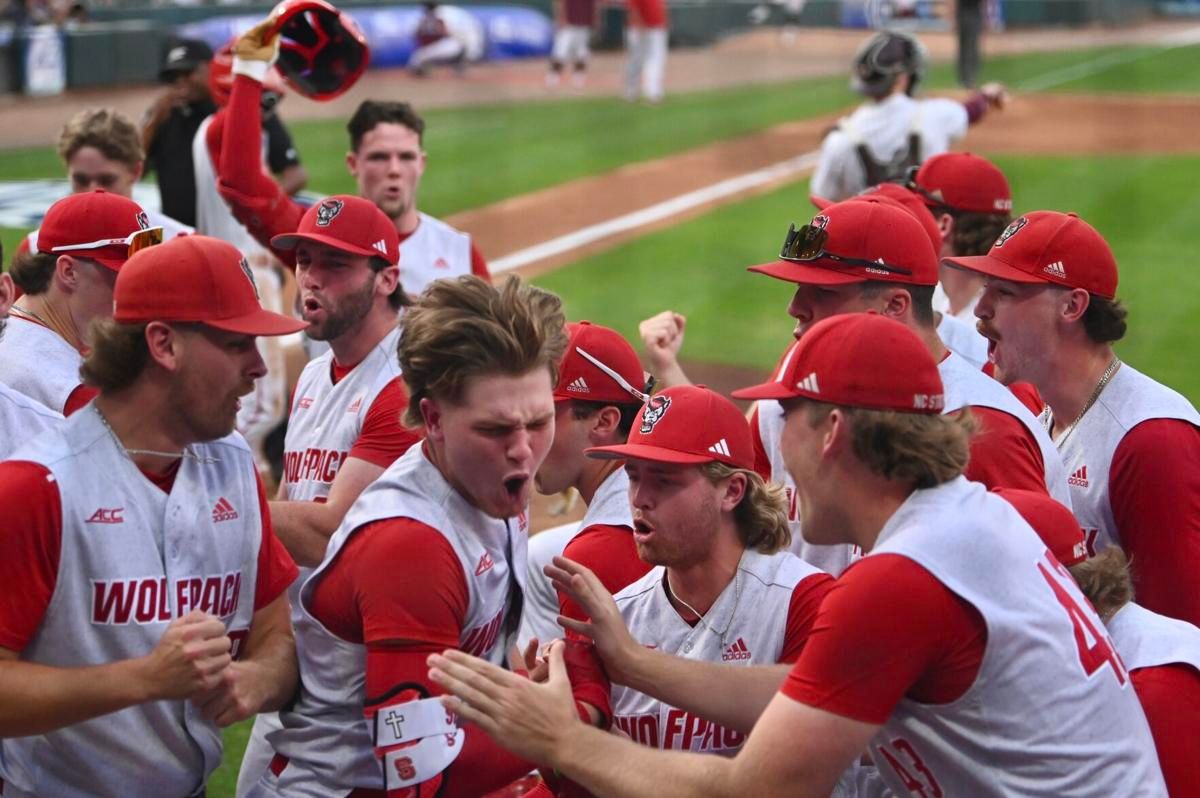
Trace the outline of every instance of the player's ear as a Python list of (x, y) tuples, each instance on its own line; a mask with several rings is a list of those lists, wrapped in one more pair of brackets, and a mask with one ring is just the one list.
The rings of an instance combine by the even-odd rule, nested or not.
[(1062, 292), (1060, 314), (1065, 322), (1075, 322), (1082, 318), (1090, 304), (1090, 294), (1084, 289), (1076, 288)]
[(169, 372), (178, 369), (180, 350), (180, 341), (177, 329), (167, 323), (159, 321), (152, 321), (147, 324), (144, 334), (150, 359)]
[(721, 510), (725, 512), (731, 512), (741, 503), (746, 496), (748, 489), (748, 478), (745, 472), (735, 472), (725, 482), (725, 488), (720, 502)]
[(620, 426), (621, 416), (620, 408), (610, 405), (604, 407), (592, 417), (592, 425), (589, 431), (589, 438), (593, 439), (594, 445), (608, 445), (619, 436), (618, 430)]
[(419, 403), (419, 407), (424, 424), (427, 438), (434, 442), (440, 443), (444, 440), (443, 417), (442, 411), (437, 401), (429, 397), (422, 397)]
[(0, 272), (0, 318), (7, 316), (12, 305), (15, 300), (15, 284), (10, 274), (6, 272)]
[(345, 156), (346, 167), (352, 176), (357, 177), (358, 165), (358, 160), (356, 152), (352, 150), (347, 152)]
[(55, 276), (57, 280), (68, 293), (72, 293), (77, 289), (79, 282), (79, 270), (80, 264), (77, 259), (69, 255), (60, 255), (55, 262)]
[(883, 297), (884, 303), (880, 314), (898, 320), (903, 320), (912, 307), (912, 298), (909, 292), (902, 288), (894, 288), (886, 292)]
[(851, 422), (848, 416), (842, 409), (834, 407), (822, 423), (824, 430), (821, 452), (822, 459), (836, 459), (845, 451), (852, 446), (851, 436), (852, 432)]

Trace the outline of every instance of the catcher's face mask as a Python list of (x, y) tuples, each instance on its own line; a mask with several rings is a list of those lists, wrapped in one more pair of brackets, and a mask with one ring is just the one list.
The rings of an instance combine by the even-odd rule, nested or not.
[(370, 54), (365, 38), (351, 17), (323, 0), (284, 0), (271, 12), (281, 41), (276, 66), (286, 83), (299, 93), (316, 100), (332, 99), (347, 91), (359, 78), (369, 62)]

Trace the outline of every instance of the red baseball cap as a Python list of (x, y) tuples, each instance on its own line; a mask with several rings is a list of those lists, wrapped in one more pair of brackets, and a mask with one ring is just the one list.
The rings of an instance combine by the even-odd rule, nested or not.
[(923, 196), (926, 203), (933, 207), (944, 206), (956, 211), (986, 214), (1008, 214), (1012, 208), (1012, 194), (1008, 181), (1000, 169), (985, 158), (966, 152), (949, 152), (933, 156), (924, 162), (910, 181), (910, 186)]
[(1087, 559), (1085, 536), (1078, 521), (1070, 509), (1046, 494), (1028, 490), (1009, 488), (997, 488), (992, 492), (1008, 501), (1034, 530), (1058, 561), (1068, 568)]
[(944, 406), (944, 390), (937, 364), (928, 348), (916, 334), (899, 322), (872, 313), (852, 313), (831, 317), (815, 324), (785, 352), (769, 382), (734, 391), (733, 396), (740, 399), (784, 399), (801, 397), (843, 406), (921, 414), (939, 414)]
[(114, 271), (119, 271), (135, 250), (162, 242), (162, 228), (151, 228), (146, 214), (139, 204), (128, 198), (101, 190), (71, 194), (57, 201), (47, 210), (37, 234), (37, 252), (52, 254), (68, 254), (95, 261)]
[(599, 459), (638, 459), (664, 463), (701, 464), (716, 461), (741, 469), (753, 469), (755, 461), (750, 427), (744, 415), (731, 401), (704, 386), (683, 385), (669, 388), (650, 398), (637, 416), (626, 444), (588, 448), (585, 453)]
[[(922, 226), (934, 247), (935, 253), (940, 253), (943, 241), (942, 234), (936, 219), (919, 194), (896, 183), (882, 183), (865, 189), (847, 201), (881, 202), (898, 206), (910, 213)], [(818, 209), (823, 209), (834, 203), (830, 200), (811, 194), (810, 199)]]
[(946, 262), (997, 278), (1027, 284), (1046, 283), (1072, 288), (1081, 288), (1101, 297), (1111, 299), (1115, 296), (1118, 279), (1117, 265), (1111, 249), (1099, 233), (1075, 214), (1050, 211), (1034, 211), (1016, 219), (1003, 231), (986, 256), (946, 258)]
[(560, 364), (558, 382), (554, 390), (555, 402), (575, 399), (616, 404), (643, 404), (650, 397), (642, 391), (645, 384), (642, 366), (632, 346), (615, 330), (586, 321), (567, 324), (568, 342), (566, 352)]
[(311, 241), (360, 256), (377, 256), (386, 259), (392, 266), (399, 263), (399, 236), (392, 221), (371, 201), (353, 195), (335, 195), (324, 199), (309, 208), (301, 218), (296, 232), (274, 236), (270, 241), (273, 247), (283, 250), (292, 250), (302, 241)]
[[(919, 285), (935, 285), (938, 279), (938, 254), (932, 247), (925, 229), (910, 213), (895, 204), (849, 200), (827, 206), (809, 224), (797, 231), (790, 231), (779, 260), (749, 267), (749, 270), (794, 283), (816, 285), (838, 285), (877, 280)], [(804, 259), (786, 260), (789, 250), (803, 250)]]
[(225, 241), (200, 235), (185, 235), (135, 254), (119, 272), (114, 291), (114, 321), (129, 324), (157, 321), (174, 322), (199, 322), (215, 328), (243, 334), (270, 336), (287, 334), (304, 329), (308, 323), (262, 309), (250, 268), (239, 250)]

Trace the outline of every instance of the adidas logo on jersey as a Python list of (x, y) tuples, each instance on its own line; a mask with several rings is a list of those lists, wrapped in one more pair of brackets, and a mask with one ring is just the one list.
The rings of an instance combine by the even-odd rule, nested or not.
[(1083, 465), (1076, 471), (1068, 477), (1068, 484), (1070, 485), (1087, 488), (1089, 484), (1087, 473), (1087, 466)]
[(475, 571), (475, 575), (479, 576), (494, 567), (494, 562), (489, 553), (485, 551), (480, 559)]
[(1043, 271), (1053, 277), (1056, 277), (1060, 279), (1066, 279), (1066, 274), (1064, 266), (1061, 261), (1056, 261), (1045, 266)]
[(388, 253), (387, 252), (387, 247), (386, 242), (382, 239), (375, 242), (372, 246), (378, 251), (386, 257)]
[(87, 519), (86, 523), (114, 524), (119, 523), (123, 523), (123, 506), (116, 508), (99, 508)]
[(583, 393), (590, 393), (590, 388), (582, 376), (580, 376), (571, 382), (568, 386), (568, 390), (571, 391)]
[(740, 661), (751, 659), (751, 654), (743, 639), (740, 636), (735, 642), (727, 647), (722, 655), (723, 661)]
[(805, 377), (801, 380), (797, 382), (796, 387), (801, 390), (807, 391), (813, 393), (820, 393), (817, 380), (817, 376), (814, 372)]
[(233, 520), (238, 518), (239, 514), (230, 502), (222, 496), (215, 505), (212, 511), (212, 519), (214, 523)]
[(723, 438), (709, 447), (708, 448), (709, 452), (727, 457), (731, 456), (726, 439)]
[(361, 408), (363, 399), (360, 395), (355, 401), (348, 406), (346, 412), (349, 413), (357, 413)]
[(434, 263), (434, 268), (438, 270), (444, 270), (449, 268), (449, 264), (447, 260), (443, 257), (438, 257)]

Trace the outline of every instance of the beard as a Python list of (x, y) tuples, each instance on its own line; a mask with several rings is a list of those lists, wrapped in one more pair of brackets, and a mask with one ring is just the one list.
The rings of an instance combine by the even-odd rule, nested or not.
[(333, 308), (328, 310), (326, 320), (318, 327), (311, 326), (305, 331), (309, 338), (320, 341), (330, 341), (340, 337), (358, 325), (373, 307), (375, 282), (373, 274), (360, 291), (345, 296)]

